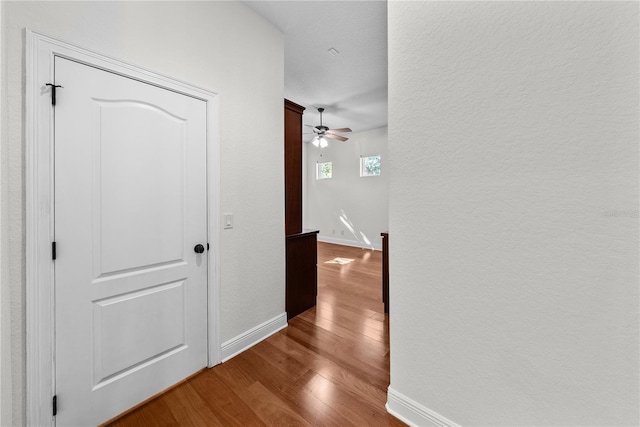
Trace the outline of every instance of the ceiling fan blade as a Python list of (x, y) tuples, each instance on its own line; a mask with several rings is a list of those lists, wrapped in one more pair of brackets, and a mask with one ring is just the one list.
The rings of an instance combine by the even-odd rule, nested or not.
[(331, 129), (326, 132), (329, 133), (334, 133), (332, 134), (341, 133), (346, 133), (351, 132), (353, 131), (349, 128), (340, 128), (338, 129)]
[(337, 135), (326, 133), (325, 133), (324, 137), (328, 138), (344, 142), (348, 140), (349, 139), (338, 135)]

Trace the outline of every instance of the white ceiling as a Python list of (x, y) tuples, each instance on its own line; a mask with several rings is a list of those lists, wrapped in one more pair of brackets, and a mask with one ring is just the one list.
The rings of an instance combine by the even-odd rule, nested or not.
[[(387, 1), (322, 1), (299, 0), (295, 1), (244, 1), (248, 6), (279, 28), (284, 33), (285, 55), (285, 98), (306, 107), (303, 118), (304, 124), (319, 125), (318, 107), (324, 107), (323, 124), (332, 128), (350, 127), (355, 133), (387, 125)], [(329, 53), (332, 47), (340, 53), (335, 56)], [(313, 135), (306, 135), (305, 140), (310, 140)]]

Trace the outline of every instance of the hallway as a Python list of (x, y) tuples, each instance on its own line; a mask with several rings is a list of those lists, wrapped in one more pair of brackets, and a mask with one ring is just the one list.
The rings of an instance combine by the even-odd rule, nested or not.
[(115, 426), (266, 426), (298, 425), (303, 426), (401, 426), (405, 425), (387, 413), (385, 407), (389, 373), (388, 319), (384, 314), (381, 296), (381, 252), (318, 242), (318, 305), (291, 320), (288, 327), (225, 363), (200, 373), (111, 424)]

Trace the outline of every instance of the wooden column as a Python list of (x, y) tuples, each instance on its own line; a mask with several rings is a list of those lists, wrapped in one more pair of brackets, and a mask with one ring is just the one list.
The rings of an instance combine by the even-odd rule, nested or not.
[(285, 217), (286, 251), (286, 312), (289, 319), (316, 305), (317, 297), (317, 231), (307, 230), (303, 232), (302, 225), (302, 115), (305, 108), (297, 104), (285, 99), (284, 117), (285, 157)]
[(302, 115), (305, 108), (288, 100), (285, 99), (284, 119), (285, 155), (285, 234), (288, 235), (302, 233)]

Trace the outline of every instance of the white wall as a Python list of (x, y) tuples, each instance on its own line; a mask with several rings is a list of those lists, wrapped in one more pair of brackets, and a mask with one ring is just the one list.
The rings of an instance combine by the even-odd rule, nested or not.
[[(10, 341), (10, 318), (9, 313), (10, 307), (8, 303), (8, 286), (4, 286), (5, 280), (5, 239), (3, 239), (4, 234), (5, 202), (4, 198), (0, 196), (0, 426), (9, 425), (11, 422), (11, 407), (8, 403), (6, 406), (3, 402), (10, 402), (11, 390), (11, 378), (10, 363), (3, 363), (10, 360), (11, 354), (9, 345)], [(5, 50), (3, 31), (0, 30), (0, 111), (3, 111), (4, 97), (4, 84), (2, 84), (5, 73)], [(4, 163), (5, 156), (0, 148), (0, 182), (4, 181), (4, 173), (7, 170)], [(0, 141), (4, 140), (5, 131), (3, 114), (0, 113)], [(0, 28), (4, 28), (6, 24), (4, 18), (3, 9), (3, 2), (0, 0)]]
[[(7, 422), (4, 414), (12, 414), (11, 424), (25, 424), (25, 348), (23, 132), (24, 88), (23, 44), (25, 27), (220, 93), (221, 157), (221, 211), (235, 214), (234, 228), (221, 233), (221, 337), (222, 343), (284, 312), (284, 224), (283, 167), (283, 40), (280, 32), (240, 2), (89, 2), (3, 2), (2, 53), (7, 60), (7, 73), (2, 73), (2, 177), (0, 182), (2, 207), (2, 344), (9, 342), (10, 348), (2, 347), (2, 390), (12, 390), (13, 399), (2, 394), (2, 425)], [(10, 329), (5, 326), (5, 309), (9, 305)], [(10, 366), (10, 377), (5, 376), (6, 366)]]
[[(304, 204), (303, 208), (304, 228), (319, 229), (318, 240), (348, 245), (381, 249), (381, 240), (380, 233), (388, 230), (388, 220), (389, 172), (387, 166), (387, 127), (349, 134), (347, 142), (330, 141), (327, 148), (321, 149), (305, 142), (304, 158), (304, 178), (303, 182)], [(381, 175), (377, 177), (360, 177), (359, 160), (360, 156), (381, 154)], [(316, 165), (318, 161), (332, 161), (333, 175), (332, 179), (316, 180)], [(349, 226), (344, 223), (341, 218), (345, 220)]]
[(464, 426), (565, 425), (639, 425), (639, 220), (639, 23), (637, 2), (394, 2), (389, 2), (389, 85), (391, 376), (390, 407), (423, 425), (438, 414)]

